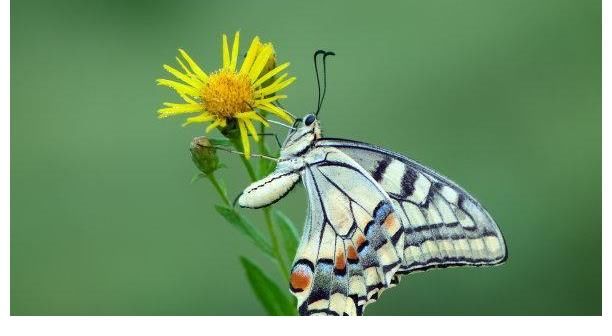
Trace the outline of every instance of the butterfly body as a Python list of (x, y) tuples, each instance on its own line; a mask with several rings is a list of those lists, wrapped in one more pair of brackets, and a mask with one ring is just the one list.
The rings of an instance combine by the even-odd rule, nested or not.
[(496, 224), (484, 208), (472, 197), (455, 183), (425, 166), (398, 154), (367, 144), (349, 140), (322, 138), (318, 121), (313, 115), (307, 115), (288, 135), (282, 146), (276, 170), (269, 175), (246, 188), (238, 201), (241, 206), (252, 208), (265, 207), (281, 199), (300, 181), (306, 186), (309, 202), (306, 224), (291, 272), (290, 289), (297, 298), (299, 311), (301, 315), (362, 315), (366, 305), (376, 301), (382, 292), (398, 283), (401, 275), (437, 267), (494, 265), (503, 262), (507, 256), (505, 242)]

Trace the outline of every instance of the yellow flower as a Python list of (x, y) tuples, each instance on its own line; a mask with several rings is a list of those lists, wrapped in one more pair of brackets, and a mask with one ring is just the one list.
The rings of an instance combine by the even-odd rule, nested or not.
[(239, 32), (236, 32), (230, 53), (227, 36), (223, 34), (223, 65), (221, 69), (208, 74), (183, 50), (179, 49), (181, 58), (176, 58), (182, 71), (167, 65), (162, 67), (179, 80), (158, 79), (157, 84), (174, 89), (184, 101), (180, 103), (164, 103), (165, 107), (158, 110), (160, 118), (184, 114), (197, 113), (198, 115), (187, 118), (186, 124), (211, 122), (205, 132), (209, 132), (217, 127), (224, 128), (231, 123), (237, 125), (246, 157), (250, 157), (250, 144), (248, 138), (249, 132), (255, 141), (259, 140), (254, 121), (270, 126), (258, 111), (269, 112), (291, 123), (293, 118), (285, 111), (272, 103), (287, 97), (277, 93), (295, 81), (295, 77), (287, 78), (288, 74), (280, 74), (290, 65), (286, 62), (276, 67), (276, 57), (271, 43), (262, 43), (257, 36), (253, 39), (242, 65), (238, 69), (239, 41)]

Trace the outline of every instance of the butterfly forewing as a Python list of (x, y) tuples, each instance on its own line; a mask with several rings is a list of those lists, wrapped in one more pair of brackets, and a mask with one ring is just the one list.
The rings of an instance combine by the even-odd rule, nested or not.
[(363, 143), (338, 139), (324, 139), (317, 143), (317, 148), (336, 148), (352, 158), (377, 181), (389, 196), (393, 205), (400, 217), (404, 232), (403, 264), (398, 273), (408, 273), (435, 267), (442, 267), (468, 265), (493, 265), (504, 261), (507, 256), (505, 242), (496, 224), (484, 208), (471, 196), (455, 183), (426, 167), (401, 155)]

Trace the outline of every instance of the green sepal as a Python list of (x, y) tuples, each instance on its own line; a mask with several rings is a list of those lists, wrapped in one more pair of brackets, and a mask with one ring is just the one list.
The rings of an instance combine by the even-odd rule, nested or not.
[(209, 140), (212, 145), (217, 146), (228, 146), (226, 147), (232, 146), (232, 142), (229, 139), (225, 138), (220, 139), (216, 138), (210, 138)]

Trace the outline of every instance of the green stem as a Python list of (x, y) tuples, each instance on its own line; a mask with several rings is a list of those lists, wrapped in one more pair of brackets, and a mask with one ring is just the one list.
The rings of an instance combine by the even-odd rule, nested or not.
[[(262, 138), (260, 142), (258, 142), (259, 148), (259, 153), (265, 155), (269, 155), (265, 141), (265, 139), (264, 135), (261, 135)], [(260, 160), (259, 163), (259, 173), (262, 178), (264, 173), (265, 173), (268, 162), (265, 160)], [(264, 133), (264, 125), (260, 123), (259, 128), (259, 133), (262, 134)]]
[(271, 207), (267, 207), (263, 209), (265, 219), (267, 226), (272, 242), (273, 248), (277, 257), (279, 266), (282, 274), (288, 282), (289, 280), (289, 272), (286, 267), (286, 263), (285, 262), (282, 254), (280, 250), (280, 245), (274, 229), (274, 222), (271, 213)]
[[(248, 159), (246, 159), (244, 155), (240, 155), (241, 159), (243, 163), (246, 168), (250, 178), (252, 181), (256, 181), (258, 179), (255, 171), (253, 167)], [(236, 147), (240, 149), (241, 151), (241, 147)]]
[[(258, 179), (255, 171), (249, 160), (243, 155), (239, 155), (246, 169), (251, 180), (251, 181), (255, 181)], [(241, 141), (237, 136), (228, 136), (228, 138), (231, 142), (236, 150), (239, 151), (244, 152)]]
[(207, 176), (213, 185), (225, 204), (225, 205), (230, 206), (231, 204), (224, 190), (217, 179), (213, 173), (208, 173)]

